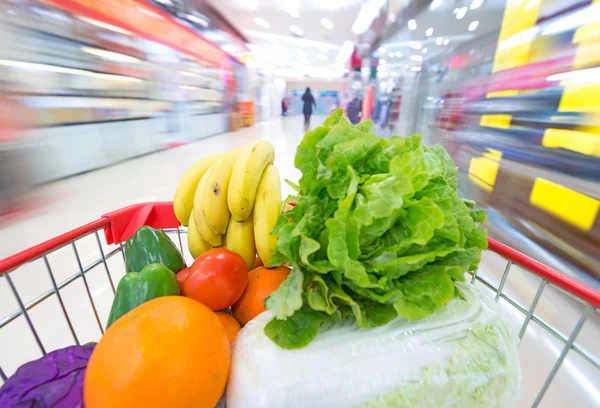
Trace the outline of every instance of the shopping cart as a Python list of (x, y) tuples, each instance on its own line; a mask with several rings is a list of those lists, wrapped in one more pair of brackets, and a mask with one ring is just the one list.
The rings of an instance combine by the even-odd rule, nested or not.
[[(124, 274), (124, 253), (122, 244), (142, 225), (164, 230), (177, 243), (183, 253), (187, 253), (184, 244), (187, 229), (180, 225), (174, 214), (171, 202), (137, 204), (106, 214), (97, 220), (68, 232), (0, 261), (0, 285), (4, 279), (12, 291), (18, 305), (18, 309), (5, 316), (0, 316), (0, 338), (8, 325), (20, 319), (25, 321), (41, 354), (46, 354), (47, 350), (31, 316), (33, 308), (56, 296), (72, 338), (71, 344), (80, 344), (81, 340), (71, 318), (73, 311), (68, 311), (63, 298), (64, 289), (81, 279), (101, 336), (104, 330), (96, 298), (88, 281), (90, 272), (98, 268), (103, 269), (114, 296), (115, 267), (111, 260), (116, 260), (120, 269)], [(600, 292), (593, 289), (493, 239), (489, 239), (489, 249), (507, 261), (503, 272), (497, 285), (480, 271), (472, 274), (471, 284), (479, 283), (494, 292), (496, 300), (505, 302), (524, 318), (519, 334), (520, 340), (530, 330), (532, 321), (561, 343), (562, 347), (545, 380), (536, 392), (532, 407), (538, 407), (569, 352), (573, 351), (593, 367), (596, 382), (600, 377), (600, 360), (597, 354), (588, 350), (578, 342), (578, 336), (587, 319), (600, 308)], [(535, 312), (543, 293), (551, 286), (581, 306), (581, 312), (574, 326), (567, 336)], [(15, 285), (14, 276), (30, 263), (41, 263), (49, 275), (51, 286), (47, 291), (29, 300), (24, 299)], [(511, 269), (521, 268), (541, 279), (531, 303), (527, 306), (503, 292)], [(48, 257), (54, 252), (66, 249), (70, 246), (76, 262), (76, 273), (58, 281)], [(86, 264), (82, 259), (79, 248), (80, 241), (91, 238), (96, 241), (99, 257)], [(9, 370), (3, 371), (0, 359), (0, 376), (4, 382), (16, 369), (14, 361)], [(99, 231), (104, 233), (106, 245), (101, 240)], [(23, 346), (19, 340), (19, 347)]]

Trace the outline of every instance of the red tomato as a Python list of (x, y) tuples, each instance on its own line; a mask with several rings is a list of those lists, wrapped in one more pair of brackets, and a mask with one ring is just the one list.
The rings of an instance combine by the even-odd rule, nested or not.
[(214, 311), (222, 310), (232, 305), (240, 298), (246, 287), (248, 280), (248, 273), (245, 261), (239, 254), (224, 248), (213, 248), (198, 257), (190, 267), (183, 286), (185, 295), (203, 304)]
[(183, 285), (191, 267), (186, 267), (180, 271), (176, 274), (176, 278), (177, 278), (180, 290), (180, 294), (184, 296), (184, 289)]

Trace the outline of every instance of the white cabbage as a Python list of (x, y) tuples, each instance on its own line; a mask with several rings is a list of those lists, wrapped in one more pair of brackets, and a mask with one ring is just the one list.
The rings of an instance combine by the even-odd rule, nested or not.
[(235, 342), (227, 391), (227, 408), (314, 408), (359, 407), (363, 408), (446, 407), (509, 407), (516, 403), (520, 389), (520, 369), (517, 351), (518, 341), (515, 318), (493, 301), (468, 284), (456, 283), (456, 295), (444, 307), (428, 317), (415, 322), (399, 318), (384, 326), (367, 330), (358, 328), (352, 323), (341, 323), (322, 331), (307, 347), (296, 350), (286, 350), (278, 347), (263, 332), (264, 327), (272, 318), (271, 312), (265, 312), (252, 321), (239, 333)]

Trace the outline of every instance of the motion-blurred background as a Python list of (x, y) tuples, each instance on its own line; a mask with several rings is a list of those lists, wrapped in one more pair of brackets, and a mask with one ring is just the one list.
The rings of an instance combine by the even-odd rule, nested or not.
[(302, 114), (301, 96), (309, 86), (316, 101), (315, 114), (324, 115), (341, 106), (353, 120), (374, 119), (379, 136), (421, 134), (427, 143), (442, 143), (461, 169), (463, 194), (488, 209), (490, 235), (590, 285), (599, 286), (600, 254), (600, 4), (594, 1), (558, 0), (327, 0), (120, 0), (0, 0), (0, 227), (27, 215), (28, 210), (45, 204), (35, 196), (36, 187), (153, 152), (269, 120)]

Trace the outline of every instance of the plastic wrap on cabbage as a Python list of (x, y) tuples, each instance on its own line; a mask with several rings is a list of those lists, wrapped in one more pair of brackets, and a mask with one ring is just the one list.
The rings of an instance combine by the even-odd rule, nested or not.
[(73, 346), (53, 351), (41, 358), (24, 364), (6, 382), (0, 389), (0, 407), (27, 408), (40, 407), (74, 408), (83, 407), (83, 383), (85, 371), (89, 359), (96, 344), (87, 344), (83, 346)]
[(295, 207), (281, 215), (274, 230), (279, 237), (272, 264), (288, 263), (294, 266), (288, 278), (265, 302), (275, 317), (265, 328), (266, 334), (282, 348), (303, 348), (315, 338), (321, 324), (351, 318), (361, 328), (380, 326), (399, 316), (413, 320), (424, 318), (437, 310), (454, 297), (454, 281), (464, 281), (464, 273), (477, 269), (481, 250), (487, 248), (487, 230), (477, 225), (486, 219), (485, 211), (473, 209), (475, 203), (458, 197), (457, 169), (447, 152), (439, 145), (429, 147), (422, 144), (420, 136), (380, 138), (371, 132), (372, 123), (368, 120), (354, 127), (338, 110), (320, 126), (306, 133), (296, 152), (295, 165), (302, 173), (296, 196), (289, 198), (297, 203)]
[(520, 393), (520, 369), (517, 351), (518, 341), (516, 319), (498, 304), (467, 283), (456, 283), (456, 290), (452, 299), (443, 307), (427, 317), (417, 321), (398, 318), (383, 326), (367, 330), (361, 329), (348, 322), (340, 322), (327, 329), (322, 328), (315, 340), (302, 350), (288, 350), (280, 348), (265, 335), (263, 329), (272, 316), (268, 311), (247, 324), (236, 338), (227, 390), (227, 408), (332, 408), (343, 407), (366, 408), (509, 407), (515, 405)]

